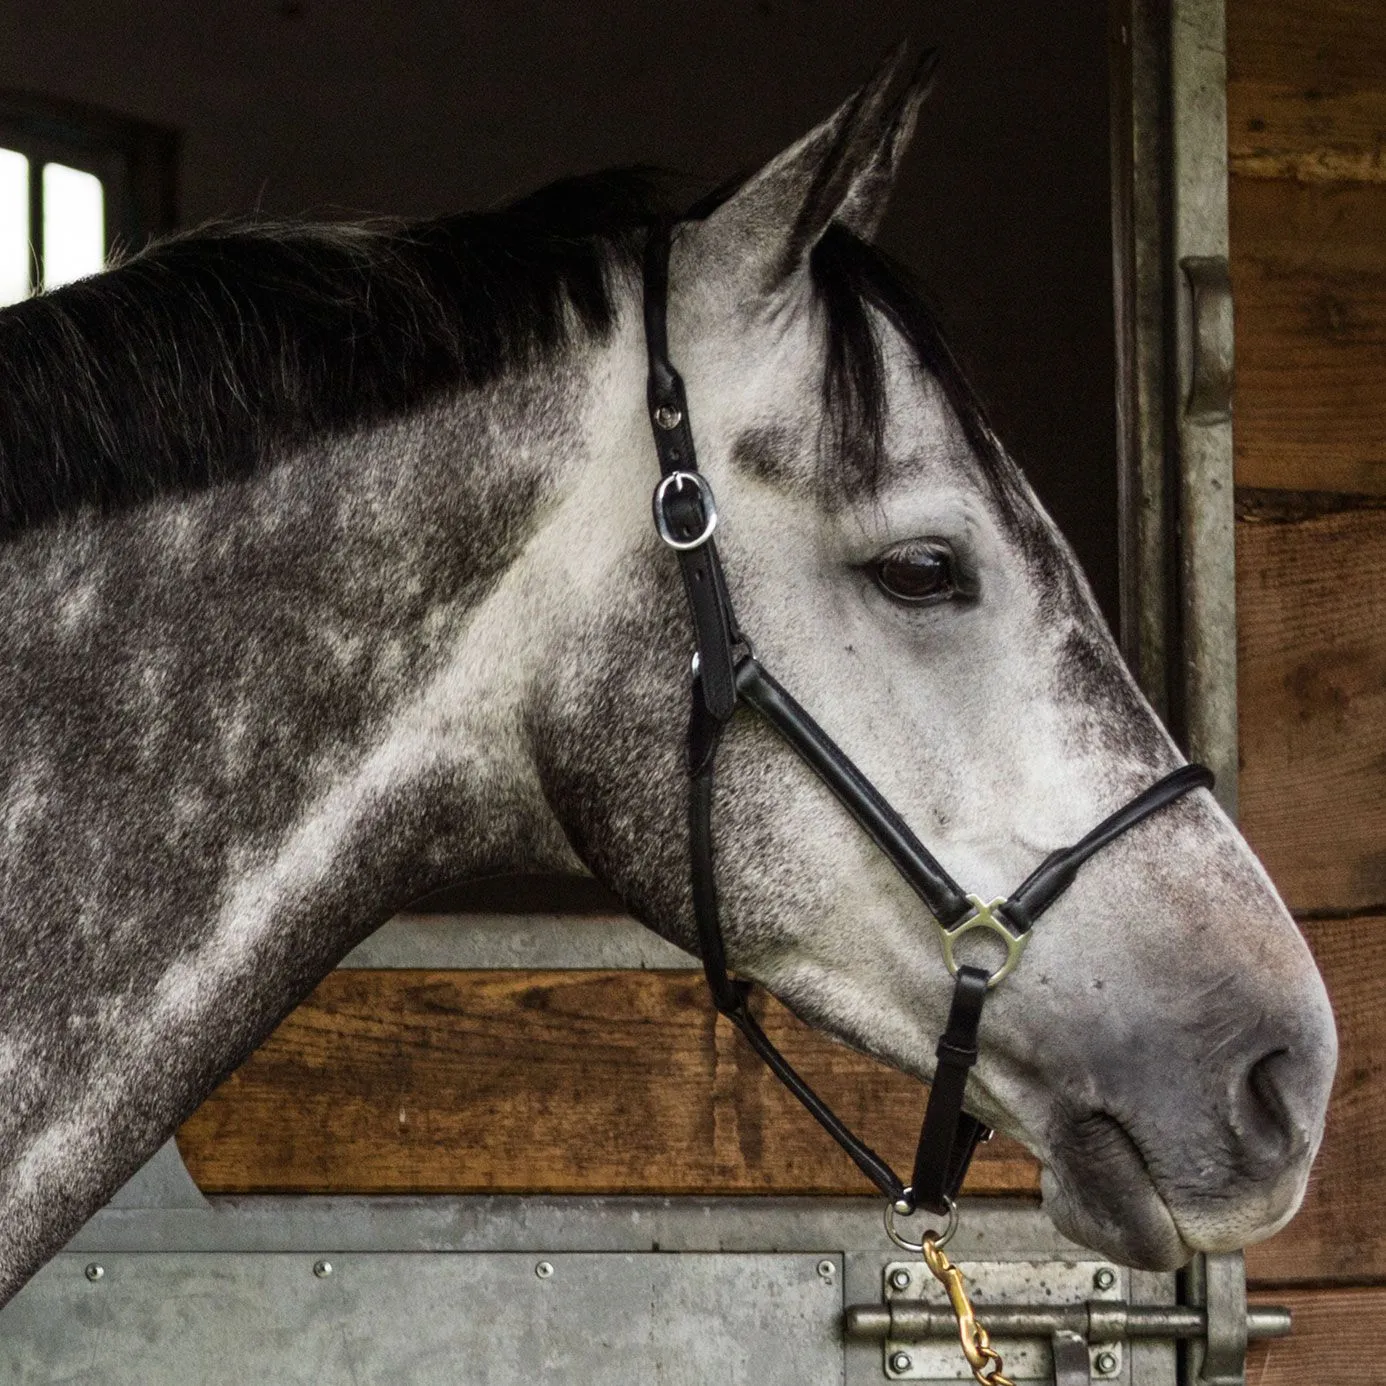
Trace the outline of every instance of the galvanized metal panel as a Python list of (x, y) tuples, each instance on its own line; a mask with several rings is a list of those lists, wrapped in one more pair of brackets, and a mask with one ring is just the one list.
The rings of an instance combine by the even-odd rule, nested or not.
[(705, 1386), (795, 1386), (843, 1382), (840, 1260), (805, 1254), (645, 1253), (345, 1253), (325, 1258), (281, 1253), (120, 1253), (100, 1258), (64, 1253), (0, 1315), (0, 1379), (14, 1386), (88, 1382), (102, 1386), (330, 1386), (337, 1382), (358, 1386), (512, 1386), (552, 1380), (622, 1386)]
[[(1174, 434), (1179, 466), (1178, 496), (1184, 716), (1190, 756), (1209, 765), (1218, 776), (1217, 796), (1230, 815), (1236, 812), (1237, 736), (1233, 462), (1230, 390), (1233, 348), (1230, 291), (1214, 292), (1218, 266), (1225, 286), (1228, 251), (1225, 18), (1223, 0), (1172, 0), (1170, 23), (1171, 201), (1171, 291), (1174, 297)], [(1213, 391), (1200, 381), (1221, 382)]]
[(419, 915), (402, 914), (383, 926), (354, 949), (340, 965), (347, 968), (569, 969), (697, 969), (699, 961), (625, 915), (499, 914)]
[[(508, 1337), (495, 1338), (478, 1374), (443, 1378), (461, 1383), (560, 1380), (567, 1386), (607, 1386), (614, 1378), (599, 1355), (581, 1356), (599, 1319), (633, 1315), (649, 1327), (649, 1304), (661, 1305), (663, 1341), (715, 1338), (699, 1375), (647, 1374), (642, 1381), (731, 1381), (739, 1363), (771, 1363), (759, 1380), (877, 1386), (884, 1381), (879, 1341), (843, 1341), (843, 1305), (881, 1300), (884, 1272), (900, 1255), (884, 1236), (879, 1199), (446, 1197), (413, 1198), (260, 1197), (207, 1199), (203, 1207), (109, 1207), (90, 1221), (62, 1257), (0, 1314), (0, 1379), (8, 1383), (182, 1383), (299, 1382), (277, 1360), (270, 1374), (225, 1375), (244, 1337), (270, 1336), (282, 1345), (308, 1333), (308, 1309), (341, 1302), (336, 1286), (355, 1285), (364, 1298), (383, 1296), (384, 1310), (362, 1303), (361, 1314), (385, 1316), (361, 1331), (386, 1337), (425, 1303), (423, 1331), (447, 1340), (449, 1361), (466, 1363), (477, 1342), (492, 1342), (492, 1304), (466, 1296), (467, 1271), (431, 1271), (432, 1264), (520, 1265), (534, 1284), (515, 1276), (523, 1304), (542, 1306), (536, 1264), (549, 1261), (557, 1283), (565, 1265), (629, 1266), (612, 1274), (590, 1274), (580, 1292), (533, 1325), (552, 1364), (525, 1377), (503, 1376)], [(1087, 1259), (1030, 1202), (968, 1199), (952, 1251), (963, 1263)], [(186, 1294), (195, 1305), (179, 1376), (115, 1375), (105, 1369), (167, 1333), (164, 1303)], [(1175, 1352), (1169, 1344), (1132, 1343), (1118, 1379), (1129, 1386), (1175, 1386)], [(78, 1358), (67, 1344), (87, 1331), (82, 1315), (127, 1303), (125, 1326)], [(1141, 1303), (1172, 1303), (1175, 1277), (1129, 1273), (1129, 1295)], [(322, 1384), (374, 1381), (358, 1357), (322, 1357)], [(685, 1262), (711, 1282), (681, 1299), (668, 1287), (652, 1302), (651, 1290), (679, 1283), (680, 1273), (655, 1267), (650, 1259)], [(795, 1378), (775, 1376), (776, 1363), (799, 1364), (807, 1351), (814, 1365)], [(354, 1343), (346, 1314), (335, 1339), (315, 1337), (312, 1342)], [(332, 1275), (319, 1280), (311, 1270), (320, 1259), (332, 1262)], [(431, 1378), (399, 1372), (391, 1380), (410, 1386)], [(357, 1367), (358, 1377), (332, 1375), (343, 1361)], [(85, 1280), (87, 1265), (101, 1265), (100, 1280)], [(163, 1286), (139, 1297), (130, 1285)], [(831, 1338), (831, 1365), (823, 1354), (824, 1332)], [(557, 1312), (587, 1295), (580, 1310)], [(386, 1266), (388, 1275), (354, 1267)]]

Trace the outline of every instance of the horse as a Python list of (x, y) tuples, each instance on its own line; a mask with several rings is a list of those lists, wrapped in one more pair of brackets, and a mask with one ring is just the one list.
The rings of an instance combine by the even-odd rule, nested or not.
[[(672, 217), (667, 332), (685, 383), (703, 469), (723, 509), (718, 541), (730, 592), (758, 650), (954, 875), (985, 898), (1184, 760), (1126, 670), (1072, 553), (994, 433), (918, 290), (873, 240), (927, 85), (889, 64), (818, 126), (751, 176), (681, 213), (661, 180), (633, 169), (570, 178), (497, 210), (411, 223), (222, 222), (151, 245), (104, 272), (0, 313), (0, 590), (6, 636), (0, 671), (0, 759), (6, 846), (0, 857), (0, 1302), (19, 1288), (354, 945), (404, 905), (446, 884), (503, 872), (591, 873), (665, 939), (697, 951), (683, 785), (691, 630), (677, 569), (649, 521), (655, 468), (647, 408), (640, 262), (652, 228)], [(1207, 790), (1195, 791), (1096, 855), (1033, 933), (1024, 964), (988, 1004), (967, 1109), (1026, 1144), (1042, 1162), (1044, 1206), (1070, 1237), (1132, 1266), (1160, 1269), (1270, 1235), (1296, 1210), (1320, 1139), (1337, 1050), (1332, 1014), (1309, 951), (1261, 865)], [(738, 712), (725, 731), (712, 826), (727, 960), (814, 1027), (926, 1081), (952, 990), (927, 911), (817, 779), (758, 719)]]

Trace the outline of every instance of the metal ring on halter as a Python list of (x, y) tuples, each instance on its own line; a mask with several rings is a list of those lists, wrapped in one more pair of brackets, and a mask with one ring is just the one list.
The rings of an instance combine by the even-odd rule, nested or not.
[[(890, 1240), (901, 1249), (915, 1253), (924, 1253), (924, 1240), (932, 1241), (933, 1245), (940, 1249), (947, 1245), (957, 1230), (959, 1215), (956, 1202), (949, 1197), (946, 1201), (948, 1209), (948, 1219), (944, 1230), (940, 1235), (930, 1231), (921, 1242), (912, 1242), (896, 1231), (895, 1218), (897, 1212), (904, 1213), (904, 1209), (891, 1200), (886, 1202), (884, 1215), (885, 1229)], [(912, 1189), (906, 1187), (903, 1203), (911, 1201)]]
[[(663, 477), (655, 489), (652, 502), (655, 523), (661, 540), (672, 549), (682, 552), (699, 548), (710, 539), (717, 525), (718, 517), (715, 501), (710, 485), (700, 473), (687, 471), (675, 471)], [(703, 530), (693, 540), (680, 540), (674, 534), (664, 513), (664, 497), (671, 486), (681, 491), (686, 482), (693, 484), (699, 494), (704, 516)]]
[(953, 926), (939, 925), (945, 963), (951, 975), (957, 977), (960, 966), (955, 954), (955, 943), (965, 934), (979, 928), (995, 933), (1006, 946), (1006, 958), (1002, 965), (989, 976), (987, 984), (988, 989), (994, 988), (1016, 969), (1030, 937), (1029, 932), (1016, 933), (998, 912), (1007, 901), (1001, 897), (985, 903), (977, 895), (969, 894), (967, 899), (973, 910), (972, 914)]

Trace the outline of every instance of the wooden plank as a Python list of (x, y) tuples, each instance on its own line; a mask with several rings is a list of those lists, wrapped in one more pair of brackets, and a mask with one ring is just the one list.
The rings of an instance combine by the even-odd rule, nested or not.
[(1252, 1295), (1254, 1302), (1286, 1306), (1293, 1314), (1293, 1330), (1289, 1337), (1249, 1345), (1246, 1379), (1248, 1386), (1327, 1386), (1331, 1383), (1351, 1383), (1355, 1386), (1382, 1386), (1386, 1381), (1386, 1288), (1318, 1289)]
[(1241, 495), (1237, 535), (1241, 773), (1239, 791), (1242, 826), (1292, 908), (1303, 915), (1386, 907), (1386, 507), (1329, 509), (1294, 498), (1278, 506), (1274, 497)]
[(1236, 302), (1237, 383), (1233, 431), (1238, 485), (1386, 494), (1386, 184), (1309, 186), (1236, 177), (1232, 180), (1230, 212), (1233, 286)]
[(1243, 176), (1319, 180), (1386, 181), (1386, 13), (1376, 0), (1230, 0), (1227, 17), (1229, 162), (1234, 172)]
[[(700, 978), (669, 973), (335, 973), (184, 1126), (179, 1141), (194, 1177), (210, 1192), (266, 1192), (860, 1193), (866, 1189), (845, 1160), (723, 1024), (714, 1039)], [(1326, 1139), (1304, 1208), (1287, 1230), (1248, 1253), (1250, 1274), (1265, 1285), (1386, 1277), (1386, 1238), (1380, 1229), (1386, 1200), (1386, 1110), (1377, 1098), (1386, 1074), (1386, 1023), (1376, 981), (1386, 970), (1386, 918), (1308, 922), (1306, 932), (1328, 980), (1339, 1020), (1342, 1054)], [(919, 1086), (812, 1033), (771, 1002), (764, 1020), (777, 1041), (846, 1118), (903, 1168), (910, 1157), (920, 1109)], [(1000, 1140), (982, 1151), (969, 1188), (976, 1193), (1035, 1192), (1036, 1166), (1017, 1146)]]
[[(1326, 980), (1338, 1022), (1341, 1055), (1324, 1141), (1303, 1207), (1291, 1224), (1275, 1237), (1247, 1251), (1248, 1278), (1263, 1286), (1363, 1282), (1386, 1278), (1386, 1064), (1386, 1018), (1382, 980), (1386, 975), (1386, 916), (1306, 922), (1303, 926)], [(1327, 1372), (1303, 1380), (1336, 1380)]]
[[(219, 1192), (456, 1192), (860, 1194), (871, 1187), (725, 1023), (715, 1026), (701, 975), (669, 972), (488, 972), (360, 971), (334, 973), (182, 1128), (178, 1139), (189, 1169), (204, 1190)], [(842, 1116), (902, 1169), (908, 1169), (922, 1111), (921, 1085), (825, 1039), (767, 1000), (763, 1022), (776, 1042)], [(997, 1140), (979, 1156), (969, 1187), (976, 1192), (1034, 1193), (1038, 1167), (1017, 1145)]]

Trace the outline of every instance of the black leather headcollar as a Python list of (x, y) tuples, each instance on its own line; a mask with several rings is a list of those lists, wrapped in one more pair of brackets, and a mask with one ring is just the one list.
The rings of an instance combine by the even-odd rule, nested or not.
[[(695, 641), (688, 747), (688, 811), (693, 903), (705, 976), (717, 1010), (733, 1022), (764, 1061), (900, 1212), (921, 1208), (940, 1215), (950, 1210), (975, 1148), (991, 1132), (964, 1109), (967, 1076), (977, 1057), (979, 1024), (987, 993), (1016, 967), (1033, 924), (1070, 884), (1086, 859), (1136, 824), (1193, 789), (1211, 788), (1214, 776), (1201, 765), (1185, 765), (1156, 782), (1072, 846), (1049, 855), (1009, 898), (988, 903), (964, 892), (860, 770), (756, 659), (736, 623), (714, 538), (718, 515), (710, 486), (698, 469), (683, 383), (668, 357), (666, 324), (669, 227), (652, 232), (645, 256), (644, 315), (649, 363), (648, 404), (661, 477), (654, 496), (655, 528), (678, 559), (693, 621)], [(749, 983), (729, 976), (719, 919), (712, 828), (714, 769), (723, 731), (741, 704), (757, 712), (823, 781), (926, 905), (942, 932), (944, 957), (956, 980), (948, 1022), (937, 1049), (937, 1063), (909, 1187), (904, 1185), (885, 1160), (851, 1132), (798, 1074), (765, 1034), (748, 1007)], [(993, 973), (955, 961), (956, 939), (974, 929), (989, 929), (1007, 945), (1006, 963)]]

